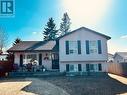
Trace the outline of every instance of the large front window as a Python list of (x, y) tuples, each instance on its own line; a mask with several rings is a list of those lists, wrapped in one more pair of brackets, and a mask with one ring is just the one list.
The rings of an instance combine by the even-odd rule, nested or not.
[(97, 53), (98, 49), (97, 45), (97, 41), (90, 41), (89, 43), (89, 47), (90, 51), (89, 49), (90, 53)]
[(35, 54), (25, 54), (27, 55), (23, 55), (23, 63), (26, 64), (30, 63), (35, 64), (37, 64), (37, 55)]
[(78, 48), (77, 41), (69, 41), (69, 54), (77, 54), (78, 52)]

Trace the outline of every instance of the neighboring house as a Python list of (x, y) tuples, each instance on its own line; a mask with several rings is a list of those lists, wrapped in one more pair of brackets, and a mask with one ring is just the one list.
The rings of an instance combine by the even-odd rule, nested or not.
[(113, 62), (114, 61), (113, 56), (115, 55), (108, 53), (108, 62)]
[(0, 54), (0, 61), (6, 61), (7, 59), (8, 54)]
[(8, 50), (8, 52), (10, 52), (14, 54), (15, 55), (14, 60), (15, 58), (14, 63), (20, 64), (18, 65), (22, 66), (24, 64), (28, 64), (32, 60), (36, 60), (37, 64), (38, 65), (42, 65), (49, 70), (54, 69), (59, 69), (61, 73), (62, 72), (106, 72), (107, 70), (107, 62), (108, 58), (107, 47), (107, 40), (111, 39), (110, 38), (110, 37), (100, 33), (94, 31), (84, 27), (82, 27), (80, 28), (75, 30), (57, 38), (56, 41), (23, 41)]
[(117, 52), (115, 53), (113, 59), (114, 57), (114, 62), (117, 63), (127, 62), (127, 52)]

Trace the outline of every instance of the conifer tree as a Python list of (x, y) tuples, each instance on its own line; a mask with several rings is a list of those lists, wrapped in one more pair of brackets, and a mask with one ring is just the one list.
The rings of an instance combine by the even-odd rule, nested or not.
[(13, 44), (13, 46), (14, 46), (22, 41), (21, 40), (20, 38), (16, 38)]
[(56, 28), (56, 24), (54, 22), (53, 18), (49, 18), (49, 20), (46, 25), (46, 29), (45, 27), (43, 32), (44, 38), (44, 40), (54, 40), (57, 36), (58, 29), (57, 31)]
[(61, 35), (63, 35), (69, 32), (70, 32), (70, 26), (71, 24), (70, 19), (67, 13), (64, 13), (63, 16), (61, 24), (60, 22), (60, 27)]

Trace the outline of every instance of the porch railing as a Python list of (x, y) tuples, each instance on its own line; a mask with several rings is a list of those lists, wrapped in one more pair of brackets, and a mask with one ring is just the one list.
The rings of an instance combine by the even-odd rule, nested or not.
[(36, 65), (28, 64), (20, 66), (18, 64), (14, 64), (13, 67), (13, 71), (16, 72), (42, 72), (46, 71), (46, 68), (42, 65)]

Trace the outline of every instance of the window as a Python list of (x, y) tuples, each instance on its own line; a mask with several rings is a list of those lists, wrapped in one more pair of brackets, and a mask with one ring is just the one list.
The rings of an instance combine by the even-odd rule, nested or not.
[(77, 41), (69, 41), (69, 54), (77, 54), (78, 52), (78, 48)]
[(97, 45), (97, 41), (89, 41), (89, 52), (92, 53), (97, 53), (98, 49), (97, 51), (98, 48)]
[(86, 64), (86, 71), (89, 72), (93, 72), (97, 71), (97, 66), (99, 65), (95, 64)]
[(27, 57), (27, 62), (35, 62), (33, 61), (37, 60), (37, 55), (35, 54), (28, 54)]
[(94, 64), (90, 64), (90, 71), (94, 71)]
[(28, 56), (27, 54), (27, 59), (36, 59), (37, 55), (36, 57), (36, 54), (29, 54)]
[(78, 70), (78, 64), (66, 64), (66, 71), (71, 72), (77, 72)]
[(69, 65), (69, 71), (74, 71), (74, 65)]

